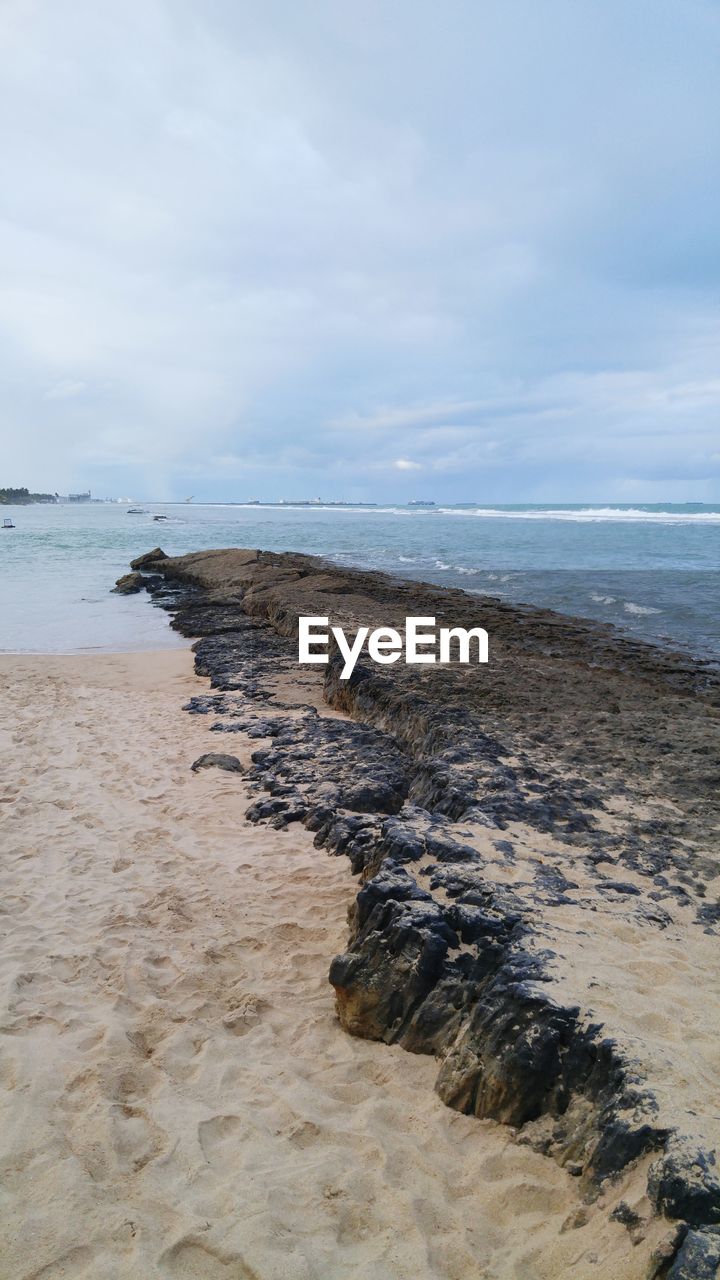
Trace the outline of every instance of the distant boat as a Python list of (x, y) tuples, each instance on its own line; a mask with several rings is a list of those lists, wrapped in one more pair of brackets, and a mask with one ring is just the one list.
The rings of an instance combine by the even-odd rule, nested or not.
[(433, 507), (437, 504), (433, 501), (421, 500), (411, 500), (408, 504), (408, 506), (413, 507)]
[(139, 508), (132, 507), (128, 509), (127, 514), (147, 514), (146, 510)]
[(3, 529), (12, 529), (16, 527), (13, 523), (11, 519), (5, 518), (3, 521)]
[(162, 514), (157, 514), (153, 515), (153, 521), (164, 521), (169, 519), (168, 515)]

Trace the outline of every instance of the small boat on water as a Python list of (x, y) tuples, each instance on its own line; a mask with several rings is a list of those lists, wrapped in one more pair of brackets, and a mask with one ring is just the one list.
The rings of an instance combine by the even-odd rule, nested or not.
[(165, 521), (169, 519), (168, 515), (162, 514), (156, 514), (152, 516), (154, 521)]
[(3, 521), (3, 529), (12, 529), (16, 527), (13, 523), (11, 519), (5, 518)]
[(147, 514), (146, 510), (141, 508), (129, 507), (127, 513), (128, 514)]

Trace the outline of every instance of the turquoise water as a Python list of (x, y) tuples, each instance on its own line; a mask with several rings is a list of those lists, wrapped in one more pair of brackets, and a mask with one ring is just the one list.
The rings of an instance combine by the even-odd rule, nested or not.
[[(673, 642), (701, 655), (720, 657), (720, 506), (660, 505), (346, 508), (146, 504), (146, 514), (129, 515), (125, 506), (110, 504), (2, 508), (1, 516), (13, 518), (16, 529), (0, 532), (0, 649), (5, 651), (64, 652), (158, 648), (182, 644), (145, 597), (116, 597), (108, 591), (133, 557), (157, 544), (172, 554), (211, 547), (245, 546), (323, 554), (339, 562), (384, 570), (607, 621), (638, 637)], [(154, 522), (154, 513), (167, 515), (167, 521)]]

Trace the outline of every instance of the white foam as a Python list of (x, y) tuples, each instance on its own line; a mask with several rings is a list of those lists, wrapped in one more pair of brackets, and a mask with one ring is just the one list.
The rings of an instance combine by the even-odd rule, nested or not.
[(623, 606), (626, 612), (633, 615), (650, 615), (662, 613), (660, 609), (648, 606), (639, 605), (631, 601), (626, 601)]
[[(699, 511), (695, 512), (663, 510), (648, 511), (641, 508), (604, 506), (568, 509), (558, 508), (533, 509), (525, 508), (510, 510), (493, 507), (461, 507), (439, 506), (427, 508), (409, 508), (391, 504), (370, 507), (354, 506), (343, 507), (314, 503), (308, 506), (288, 503), (279, 504), (262, 503), (212, 504), (216, 509), (237, 508), (304, 512), (319, 511), (347, 515), (393, 515), (419, 519), (443, 516), (490, 519), (574, 522), (586, 523), (601, 522), (649, 522), (659, 524), (720, 524), (720, 511)], [(198, 510), (204, 504), (196, 503), (193, 509)]]
[(639, 508), (589, 507), (569, 510), (562, 509), (524, 510), (509, 511), (492, 508), (479, 508), (471, 510), (443, 509), (443, 514), (454, 515), (469, 515), (479, 518), (565, 521), (586, 523), (603, 522), (645, 522), (665, 524), (693, 524), (697, 523), (720, 524), (720, 512), (715, 511), (701, 512), (649, 511)]

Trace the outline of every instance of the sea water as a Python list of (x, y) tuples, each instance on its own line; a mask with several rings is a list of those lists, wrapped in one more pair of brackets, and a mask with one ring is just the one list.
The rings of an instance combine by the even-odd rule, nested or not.
[[(637, 638), (673, 644), (697, 655), (720, 659), (720, 506), (699, 505), (413, 506), (355, 507), (169, 504), (147, 504), (143, 514), (129, 514), (127, 506), (111, 503), (0, 508), (0, 516), (13, 518), (14, 530), (0, 530), (0, 650), (15, 652), (72, 652), (163, 648), (185, 643), (168, 627), (166, 614), (154, 608), (146, 595), (126, 597), (109, 594), (116, 578), (127, 571), (131, 559), (159, 543), (169, 555), (210, 548), (239, 546), (320, 554), (344, 565), (367, 567), (516, 602), (534, 604), (611, 623)], [(482, 607), (479, 600), (477, 623), (482, 626)]]

